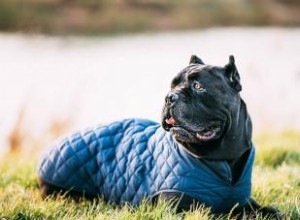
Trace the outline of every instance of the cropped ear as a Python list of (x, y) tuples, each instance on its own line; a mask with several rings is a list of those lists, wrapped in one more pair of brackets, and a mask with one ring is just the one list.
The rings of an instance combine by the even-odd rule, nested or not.
[(230, 82), (230, 85), (238, 92), (242, 90), (242, 87), (240, 83), (240, 77), (237, 69), (235, 65), (235, 60), (233, 55), (230, 55), (229, 58), (229, 62), (226, 66), (225, 64), (225, 71), (228, 78)]
[(204, 66), (204, 62), (199, 58), (195, 55), (192, 55), (190, 59), (189, 65), (190, 64), (203, 64)]

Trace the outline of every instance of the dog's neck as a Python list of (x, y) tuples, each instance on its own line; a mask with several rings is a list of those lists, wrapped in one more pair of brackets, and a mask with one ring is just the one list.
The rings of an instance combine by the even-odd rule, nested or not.
[(194, 156), (201, 158), (216, 160), (226, 160), (230, 161), (235, 160), (239, 158), (248, 150), (252, 147), (251, 139), (252, 137), (252, 125), (250, 117), (247, 112), (246, 105), (242, 99), (240, 99), (240, 104), (237, 109), (234, 110), (229, 117), (231, 121), (228, 124), (227, 132), (223, 136), (220, 140), (214, 141), (199, 145), (197, 144), (184, 145), (190, 153)]

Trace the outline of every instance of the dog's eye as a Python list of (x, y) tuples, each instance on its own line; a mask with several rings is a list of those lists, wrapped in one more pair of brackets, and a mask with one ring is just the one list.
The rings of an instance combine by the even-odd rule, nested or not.
[(196, 82), (194, 84), (194, 89), (198, 90), (199, 91), (203, 91), (204, 89), (204, 88), (200, 83)]

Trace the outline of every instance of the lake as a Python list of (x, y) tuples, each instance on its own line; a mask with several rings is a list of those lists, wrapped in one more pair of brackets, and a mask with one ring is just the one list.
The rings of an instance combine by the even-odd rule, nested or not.
[(0, 146), (6, 146), (7, 138), (15, 124), (21, 109), (25, 109), (23, 126), (27, 134), (37, 137), (41, 137), (47, 132), (52, 121), (68, 120), (73, 122), (70, 130), (131, 117), (148, 118), (159, 122), (161, 109), (172, 78), (183, 68), (187, 65), (191, 54), (197, 54), (205, 63), (222, 66), (226, 64), (231, 53), (235, 56), (238, 69), (240, 73), (243, 89), (241, 94), (246, 102), (253, 120), (255, 132), (291, 129), (300, 129), (300, 29), (274, 28), (215, 28), (195, 31), (164, 33), (152, 33), (111, 37), (55, 37), (15, 34), (0, 34), (0, 61), (1, 75), (0, 86), (1, 90), (0, 97)]

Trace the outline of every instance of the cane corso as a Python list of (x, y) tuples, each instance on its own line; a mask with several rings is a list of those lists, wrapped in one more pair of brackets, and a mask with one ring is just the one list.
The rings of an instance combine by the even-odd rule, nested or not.
[(39, 168), (39, 182), (43, 196), (56, 193), (66, 192), (72, 196), (79, 197), (83, 195), (88, 198), (103, 197), (106, 201), (117, 204), (130, 203), (137, 206), (144, 198), (155, 202), (159, 199), (170, 201), (177, 211), (189, 210), (196, 205), (203, 204), (211, 208), (212, 213), (230, 213), (241, 216), (243, 212), (253, 216), (258, 213), (280, 219), (282, 215), (276, 210), (269, 207), (262, 207), (251, 198), (251, 175), (255, 151), (251, 140), (252, 136), (252, 123), (245, 104), (240, 96), (241, 86), (239, 73), (236, 67), (234, 57), (230, 55), (228, 64), (221, 66), (206, 65), (196, 56), (192, 56), (189, 65), (185, 68), (172, 80), (171, 91), (166, 95), (161, 125), (148, 120), (138, 119), (129, 119), (80, 131), (57, 142), (42, 159)]
[[(172, 80), (171, 87), (171, 91), (167, 94), (163, 111), (162, 124), (163, 128), (171, 133), (176, 140), (183, 145), (189, 153), (200, 160), (225, 161), (230, 168), (231, 174), (230, 184), (235, 185), (241, 177), (251, 150), (254, 147), (252, 143), (252, 123), (245, 104), (239, 93), (242, 89), (239, 74), (235, 64), (235, 60), (232, 54), (229, 58), (229, 63), (222, 67), (218, 66), (207, 65), (197, 56), (193, 55), (190, 60), (190, 65), (184, 69)], [(242, 212), (247, 213), (259, 212), (264, 216), (269, 215), (274, 217), (280, 219), (282, 215), (278, 210), (268, 207), (262, 207), (251, 197), (245, 205), (237, 207), (234, 213)], [(195, 199), (191, 197), (175, 193), (168, 193), (160, 195), (168, 200), (173, 197), (177, 198), (178, 204), (177, 209), (188, 210), (191, 204), (195, 204)]]

